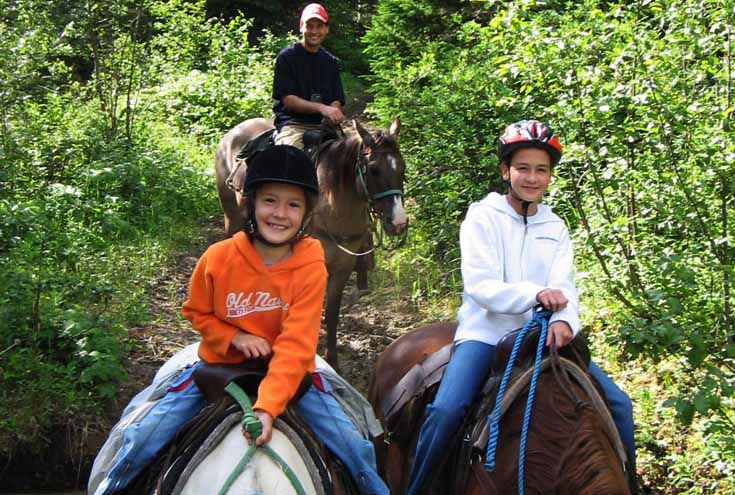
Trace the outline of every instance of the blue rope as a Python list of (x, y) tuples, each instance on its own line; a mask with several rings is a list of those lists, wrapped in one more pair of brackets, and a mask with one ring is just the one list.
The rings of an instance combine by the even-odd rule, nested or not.
[(537, 347), (533, 373), (525, 411), (521, 440), (519, 458), (519, 494), (523, 495), (523, 467), (527, 434), (536, 383), (540, 367), (541, 355), (546, 338), (549, 317), (551, 313), (540, 308), (534, 308), (532, 318), (526, 323), (517, 336), (499, 387), (493, 411), (487, 418), (489, 431), (485, 467), (489, 472), (493, 472), (495, 468), (495, 454), (499, 432), (500, 411), (503, 398), (518, 350), (528, 331), (536, 324), (542, 326)]
[(524, 471), (526, 444), (528, 431), (535, 393), (537, 380), (540, 370), (541, 357), (546, 338), (548, 327), (548, 316), (539, 318), (541, 327), (536, 352), (533, 371), (526, 404), (520, 442), (519, 453), (518, 478), (518, 491), (519, 495), (523, 495), (524, 491)]

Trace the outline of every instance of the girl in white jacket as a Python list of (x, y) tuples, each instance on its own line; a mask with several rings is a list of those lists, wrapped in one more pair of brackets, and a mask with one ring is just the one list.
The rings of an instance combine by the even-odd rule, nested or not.
[[(449, 443), (488, 373), (494, 358), (495, 346), (503, 335), (524, 325), (532, 316), (532, 308), (539, 304), (552, 312), (545, 345), (566, 346), (579, 331), (578, 296), (573, 280), (573, 250), (567, 226), (549, 207), (539, 204), (549, 185), (554, 167), (561, 157), (562, 147), (557, 137), (540, 121), (528, 120), (509, 125), (497, 143), (502, 177), (510, 185), (508, 194), (492, 193), (470, 207), (460, 229), (461, 267), (464, 287), (452, 354), (433, 403), (428, 407), (418, 441), (408, 494), (414, 495), (420, 492), (429, 475), (445, 453)], [(590, 372), (601, 384), (627, 452), (628, 469), (635, 469), (632, 409), (630, 399), (596, 365), (590, 364)]]

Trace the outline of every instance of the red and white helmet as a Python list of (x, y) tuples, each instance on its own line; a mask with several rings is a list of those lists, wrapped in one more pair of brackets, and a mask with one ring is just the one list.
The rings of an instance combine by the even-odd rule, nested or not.
[(556, 135), (547, 127), (541, 122), (537, 120), (522, 120), (509, 125), (505, 130), (503, 134), (498, 140), (498, 155), (501, 161), (507, 160), (514, 151), (520, 148), (538, 148), (546, 151), (550, 154), (552, 161), (552, 165), (556, 165), (560, 160), (562, 152), (562, 147)]

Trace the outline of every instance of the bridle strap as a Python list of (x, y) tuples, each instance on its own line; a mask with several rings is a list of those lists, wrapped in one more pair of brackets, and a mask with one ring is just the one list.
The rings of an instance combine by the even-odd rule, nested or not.
[(358, 148), (356, 162), (355, 166), (356, 170), (356, 174), (359, 180), (360, 185), (365, 196), (368, 200), (368, 206), (371, 211), (375, 211), (374, 205), (373, 201), (390, 196), (396, 196), (403, 197), (403, 192), (399, 189), (390, 189), (371, 195), (370, 194), (365, 177), (367, 166), (367, 159), (364, 152), (365, 150), (365, 146), (362, 142)]
[(372, 197), (373, 200), (381, 199), (381, 198), (389, 196), (398, 196), (403, 197), (403, 193), (401, 190), (397, 189), (391, 189), (375, 194)]

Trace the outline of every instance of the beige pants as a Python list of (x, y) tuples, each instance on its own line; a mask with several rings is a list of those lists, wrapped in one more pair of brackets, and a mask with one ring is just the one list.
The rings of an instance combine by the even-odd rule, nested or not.
[(313, 130), (321, 130), (321, 124), (289, 123), (281, 128), (281, 130), (275, 135), (275, 145), (290, 145), (303, 150), (304, 146), (303, 141), (303, 135), (306, 131)]

